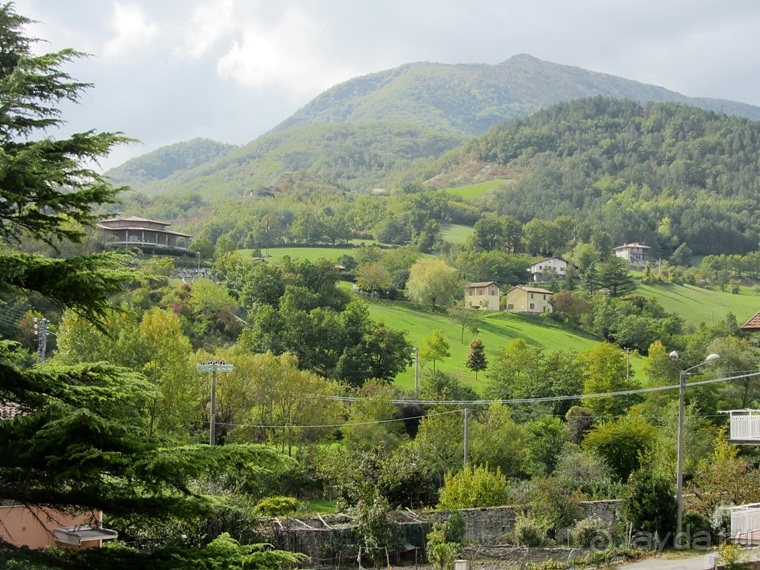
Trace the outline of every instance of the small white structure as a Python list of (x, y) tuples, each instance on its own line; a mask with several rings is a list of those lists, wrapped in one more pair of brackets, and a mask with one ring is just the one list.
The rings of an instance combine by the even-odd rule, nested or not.
[(487, 282), (476, 282), (470, 283), (465, 286), (465, 300), (464, 298), (465, 307), (469, 308), (496, 311), (500, 310), (501, 291), (497, 283), (493, 281)]
[(720, 411), (730, 415), (730, 429), (729, 442), (740, 444), (760, 444), (760, 410), (748, 409)]
[(552, 273), (556, 279), (564, 280), (567, 272), (568, 262), (558, 257), (551, 257), (535, 262), (529, 266), (528, 270), (531, 274), (532, 280), (534, 282), (548, 281)]
[(760, 536), (760, 503), (753, 503), (730, 508), (731, 530), (731, 537), (737, 542), (744, 543), (757, 540)]
[(614, 248), (615, 255), (625, 259), (633, 266), (642, 268), (649, 262), (650, 256), (650, 251), (651, 247), (647, 245), (638, 243), (633, 243), (631, 244), (626, 244)]

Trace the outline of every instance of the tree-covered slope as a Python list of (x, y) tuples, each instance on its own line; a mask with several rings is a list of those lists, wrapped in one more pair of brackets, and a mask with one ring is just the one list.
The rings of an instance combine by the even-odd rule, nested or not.
[[(536, 217), (550, 219), (566, 214), (609, 232), (616, 242), (637, 241), (660, 245), (666, 250), (686, 241), (695, 253), (747, 252), (758, 247), (760, 215), (757, 206), (760, 189), (760, 123), (674, 103), (645, 104), (598, 97), (558, 104), (528, 117), (504, 123), (470, 144), (458, 163), (470, 168), (473, 161), (512, 171), (513, 180), (494, 192), (488, 206), (526, 221)], [(436, 179), (457, 178), (462, 166), (449, 167)]]
[(760, 107), (716, 99), (691, 98), (663, 88), (575, 67), (547, 62), (522, 53), (498, 65), (466, 64), (414, 63), (352, 79), (325, 91), (278, 126), (275, 130), (285, 130), (291, 127), (310, 124), (357, 123), (372, 121), (397, 121), (410, 122), (443, 131), (476, 135), (485, 133), (490, 127), (507, 119), (521, 117), (562, 101), (600, 95), (644, 102), (671, 101), (687, 103), (707, 109), (760, 120)]
[(358, 124), (309, 125), (280, 132), (271, 132), (213, 162), (205, 163), (192, 170), (181, 170), (161, 180), (154, 180), (141, 190), (147, 194), (161, 194), (198, 192), (208, 198), (242, 195), (270, 187), (283, 173), (307, 171), (311, 177), (321, 178), (352, 190), (364, 190), (396, 183), (403, 179), (413, 163), (421, 159), (435, 159), (443, 153), (464, 143), (469, 138), (462, 135), (446, 134), (412, 124), (368, 123)]
[(115, 184), (127, 184), (138, 190), (153, 181), (165, 179), (176, 172), (193, 169), (203, 164), (213, 162), (234, 150), (237, 146), (203, 138), (196, 138), (191, 140), (162, 147), (144, 155), (134, 158), (119, 166), (108, 171), (108, 175)]

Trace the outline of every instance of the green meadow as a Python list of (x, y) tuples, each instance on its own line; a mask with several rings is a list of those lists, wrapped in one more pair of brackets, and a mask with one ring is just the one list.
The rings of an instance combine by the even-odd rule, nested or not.
[(494, 180), (485, 182), (469, 185), (444, 189), (448, 193), (454, 195), (466, 200), (478, 200), (484, 196), (491, 189), (505, 183), (505, 180)]
[(748, 287), (743, 287), (739, 294), (709, 290), (689, 285), (640, 285), (637, 289), (638, 293), (647, 297), (655, 297), (666, 311), (676, 313), (682, 317), (687, 323), (696, 324), (703, 322), (709, 325), (723, 320), (729, 312), (734, 314), (740, 326), (760, 310), (760, 298)]
[(468, 238), (474, 231), (473, 227), (453, 224), (443, 224), (441, 227), (441, 234), (443, 239), (448, 242), (455, 244), (464, 244)]
[[(419, 346), (423, 338), (430, 335), (433, 330), (442, 330), (449, 345), (451, 356), (436, 363), (436, 369), (456, 375), (465, 383), (480, 393), (484, 390), (486, 373), (480, 373), (476, 383), (475, 375), (464, 366), (471, 341), (479, 337), (483, 342), (489, 361), (493, 360), (500, 349), (515, 338), (525, 338), (527, 342), (548, 352), (559, 349), (581, 351), (592, 347), (599, 341), (595, 338), (541, 317), (528, 317), (500, 312), (486, 313), (478, 333), (465, 329), (462, 343), (461, 325), (444, 314), (419, 309), (408, 303), (377, 300), (367, 300), (371, 318), (384, 321), (390, 327), (407, 331), (407, 338), (415, 346)], [(410, 368), (397, 377), (395, 383), (403, 388), (414, 389), (414, 367)]]

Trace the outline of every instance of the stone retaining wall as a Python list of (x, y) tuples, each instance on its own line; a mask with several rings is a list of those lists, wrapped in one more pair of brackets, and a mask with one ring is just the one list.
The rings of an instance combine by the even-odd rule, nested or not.
[[(270, 540), (278, 548), (303, 553), (309, 556), (314, 564), (328, 565), (356, 557), (359, 539), (355, 522), (347, 515), (300, 521), (296, 519), (273, 520)], [(516, 514), (516, 507), (494, 507), (490, 508), (466, 509), (460, 511), (466, 526), (466, 540), (468, 544), (492, 546), (504, 543), (506, 536), (513, 530)], [(435, 523), (445, 521), (450, 513), (446, 511), (435, 511), (426, 513), (415, 514), (396, 513), (400, 541), (412, 553), (416, 547), (420, 559), (424, 558), (425, 537)], [(596, 516), (611, 526), (615, 522), (621, 502), (611, 500), (581, 503), (586, 517)]]

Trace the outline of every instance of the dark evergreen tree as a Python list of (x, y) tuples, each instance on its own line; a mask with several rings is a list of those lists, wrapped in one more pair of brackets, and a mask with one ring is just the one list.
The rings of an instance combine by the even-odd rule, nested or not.
[(599, 285), (601, 289), (605, 289), (611, 297), (619, 297), (624, 296), (635, 291), (636, 286), (632, 276), (627, 266), (627, 262), (623, 259), (619, 257), (612, 257), (610, 260), (602, 264), (599, 275)]
[[(278, 462), (273, 452), (257, 446), (208, 447), (204, 446), (173, 447), (148, 435), (144, 404), (152, 398), (153, 386), (138, 374), (107, 364), (45, 365), (25, 369), (16, 344), (0, 338), (0, 405), (14, 407), (17, 415), (0, 423), (0, 498), (27, 505), (88, 511), (99, 508), (109, 514), (161, 519), (166, 517), (189, 518), (213, 515), (219, 503), (193, 491), (191, 482), (213, 473), (234, 476)], [(126, 140), (120, 134), (87, 132), (56, 140), (48, 132), (62, 123), (56, 104), (65, 99), (75, 101), (86, 84), (72, 80), (61, 68), (81, 55), (71, 50), (37, 56), (22, 29), (30, 21), (15, 12), (11, 3), (0, 6), (0, 147), (0, 172), (4, 173), (0, 194), (0, 237), (10, 239), (28, 236), (53, 244), (82, 238), (81, 224), (88, 225), (96, 219), (90, 205), (111, 202), (117, 190), (87, 165), (108, 153), (113, 146)], [(0, 255), (0, 290), (38, 296), (73, 310), (103, 327), (109, 297), (134, 275), (124, 264), (125, 257), (112, 254), (67, 259), (56, 259), (4, 250)], [(18, 567), (53, 568), (111, 568), (220, 567), (241, 567), (256, 560), (251, 550), (239, 548), (230, 540), (209, 550), (182, 549), (149, 555), (128, 549), (105, 549), (83, 553), (54, 553), (18, 551), (0, 543), (0, 566), (9, 567), (12, 559)], [(292, 555), (264, 553), (262, 565), (270, 567)]]

